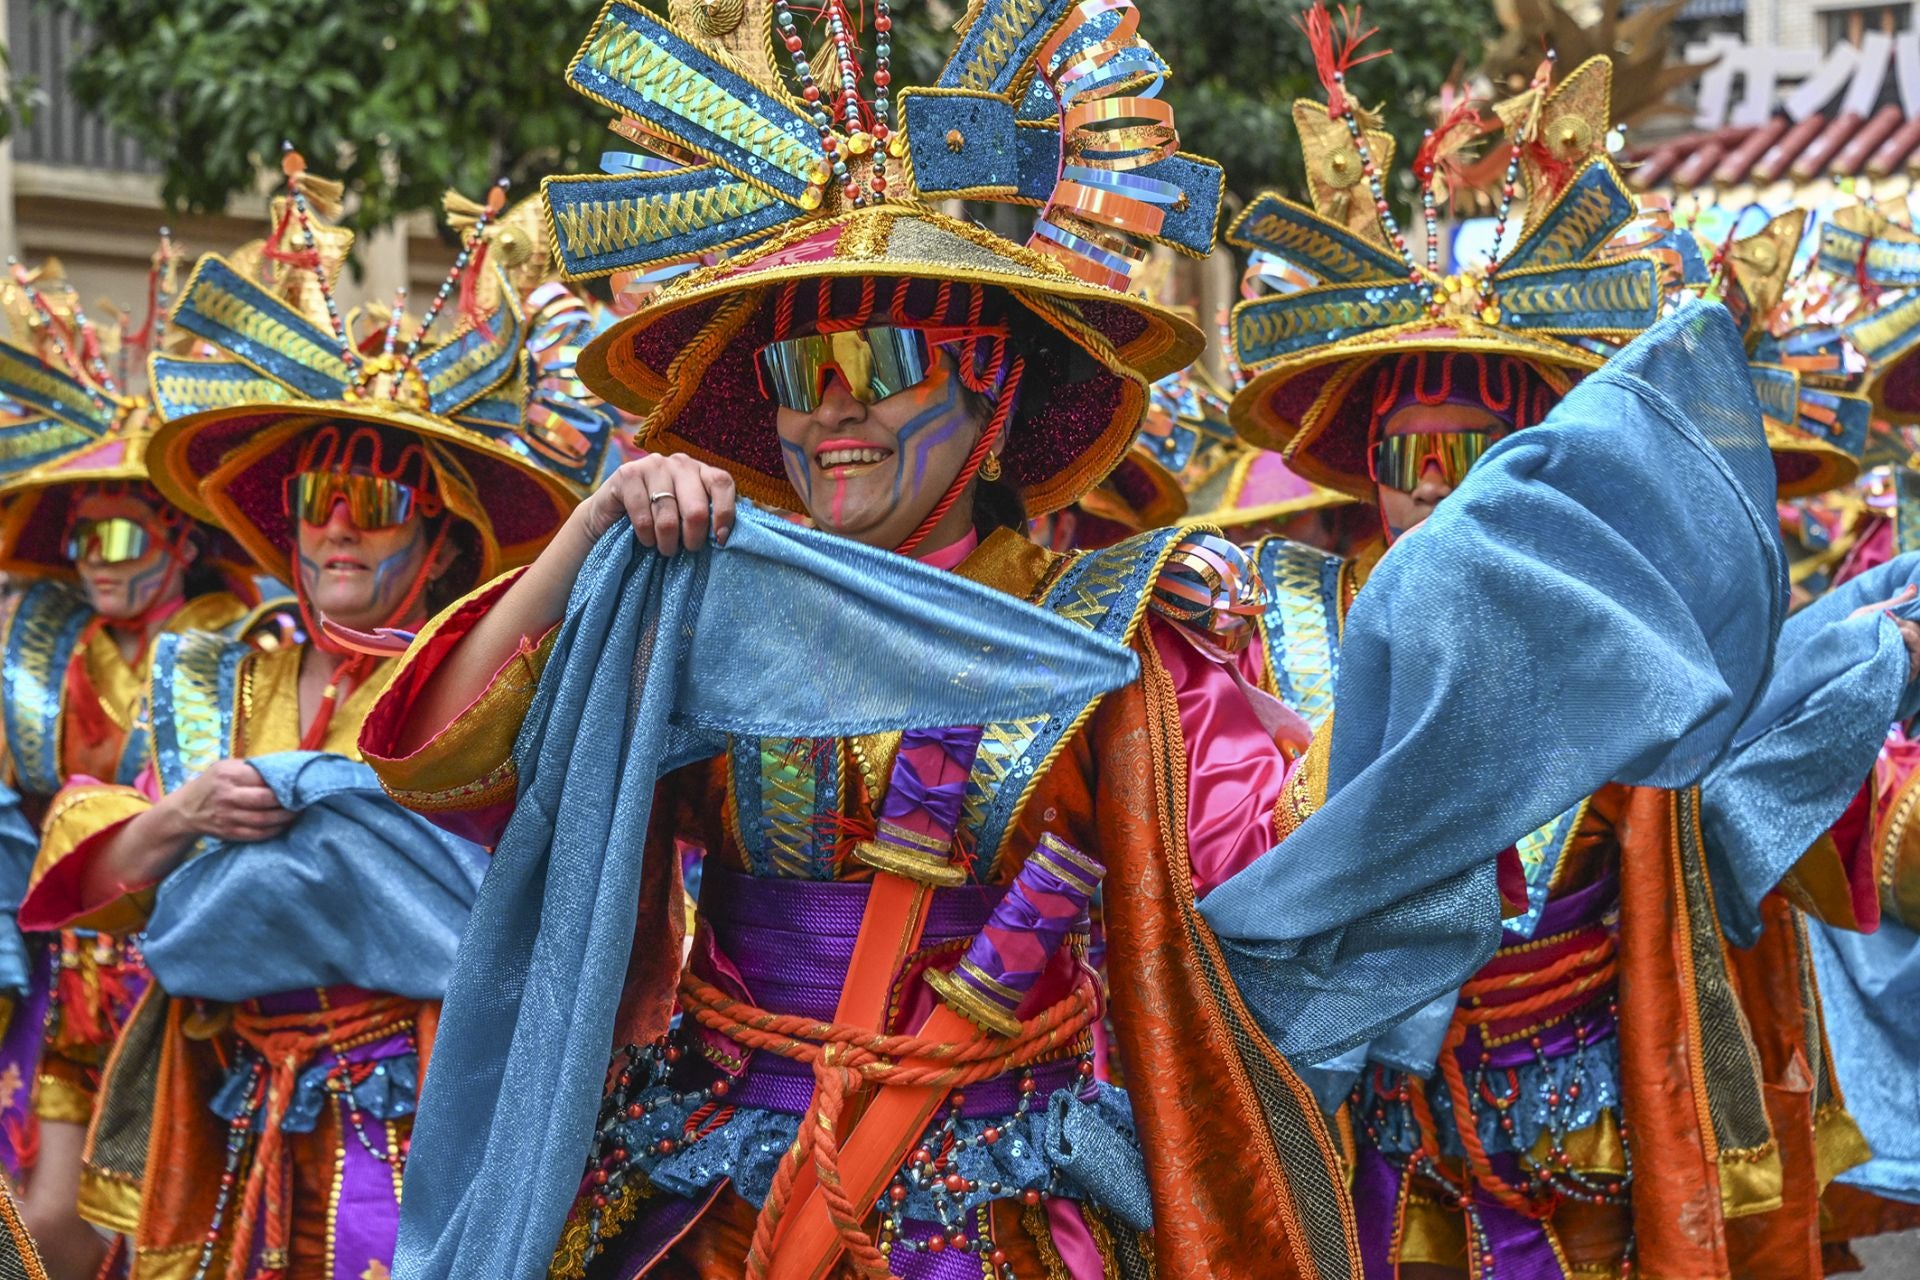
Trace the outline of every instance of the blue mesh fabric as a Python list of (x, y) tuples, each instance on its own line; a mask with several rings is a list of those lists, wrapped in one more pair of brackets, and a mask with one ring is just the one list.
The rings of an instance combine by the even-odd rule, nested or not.
[(1873, 1154), (1869, 1163), (1839, 1174), (1838, 1181), (1911, 1203), (1920, 1203), (1920, 1091), (1915, 1084), (1915, 1065), (1920, 1062), (1920, 934), (1888, 917), (1873, 935), (1842, 932), (1809, 920), (1808, 934), (1838, 1085)]
[[(1920, 553), (1909, 553), (1847, 582), (1792, 616), (1783, 627), (1775, 667), (1763, 698), (1741, 729), (1732, 751), (1702, 786), (1702, 816), (1709, 872), (1721, 921), (1731, 942), (1750, 946), (1760, 934), (1759, 903), (1813, 843), (1836, 821), (1872, 770), (1891, 722), (1920, 712), (1920, 690), (1907, 685), (1908, 656), (1898, 627), (1882, 610), (1852, 618), (1855, 609), (1892, 598), (1909, 583), (1920, 583)], [(1903, 617), (1920, 617), (1920, 599), (1895, 608)]]
[(1663, 787), (1690, 786), (1719, 759), (1765, 683), (1787, 590), (1773, 507), (1774, 476), (1737, 329), (1722, 307), (1700, 303), (1669, 315), (1572, 392), (1545, 421), (1498, 444), (1437, 513), (1386, 554), (1347, 618), (1332, 734), (1328, 800), (1290, 839), (1211, 892), (1202, 904), (1250, 1008), (1284, 1053), (1319, 1062), (1363, 1041), (1466, 980), (1494, 951), (1500, 932), (1496, 853), (1611, 780)]
[(603, 537), (584, 564), (516, 749), (521, 795), (481, 890), (450, 982), (407, 1173), (395, 1274), (398, 1279), (509, 1277), (527, 1280), (546, 1274), (589, 1147), (636, 919), (643, 847), (657, 778), (672, 767), (719, 752), (727, 735), (836, 737), (891, 728), (982, 723), (1057, 707), (1070, 710), (1136, 677), (1132, 651), (1010, 597), (892, 554), (805, 530), (746, 507), (726, 548), (666, 560), (642, 550), (623, 526)]
[(25, 942), (17, 925), (17, 910), (26, 890), (32, 865), (38, 849), (38, 837), (22, 811), (20, 795), (10, 787), (0, 786), (0, 994), (22, 995), (28, 989), (31, 965)]

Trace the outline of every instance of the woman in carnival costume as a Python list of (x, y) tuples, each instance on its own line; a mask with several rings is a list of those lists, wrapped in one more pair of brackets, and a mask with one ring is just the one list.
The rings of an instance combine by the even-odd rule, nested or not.
[(480, 237), (501, 201), (484, 209), (439, 294), (410, 340), (401, 308), (360, 339), (332, 301), (332, 274), (345, 234), (320, 222), (337, 211), (338, 186), (317, 181), (288, 153), (289, 186), (261, 260), (274, 265), (268, 283), (216, 255), (201, 260), (184, 288), (172, 322), (216, 355), (151, 360), (153, 390), (166, 420), (148, 450), (156, 485), (184, 510), (228, 530), (262, 573), (294, 585), (307, 641), (261, 653), (206, 632), (168, 638), (153, 658), (151, 763), (134, 786), (70, 787), (57, 802), (22, 918), (33, 928), (84, 926), (119, 935), (140, 931), (153, 980), (110, 1061), (88, 1147), (81, 1213), (132, 1237), (134, 1276), (321, 1277), (380, 1274), (391, 1263), (412, 1112), (438, 1000), (480, 871), (480, 851), (393, 805), (356, 757), (358, 727), (392, 671), (391, 654), (437, 605), (535, 554), (595, 473), (606, 434), (569, 451), (524, 424), (534, 370), (518, 294), (502, 276), (490, 314), (466, 306), (444, 341), (427, 338), (466, 269), (494, 271)]
[[(1448, 719), (1437, 690), (1493, 696), (1486, 673), (1423, 651), (1396, 666), (1364, 610), (1348, 629), (1398, 696), (1355, 682), (1341, 722), (1358, 747), (1312, 768), (1295, 757), (1302, 728), (1231, 669), (1255, 596), (1233, 545), (1206, 528), (1158, 530), (1092, 553), (1055, 557), (1025, 537), (1026, 520), (1081, 498), (1125, 453), (1155, 380), (1199, 352), (1198, 330), (1126, 291), (1133, 230), (1200, 252), (1210, 244), (1219, 173), (1179, 153), (1167, 110), (1135, 89), (1160, 73), (1130, 4), (975, 4), (938, 86), (891, 94), (885, 6), (874, 9), (873, 97), (863, 97), (853, 14), (837, 3), (819, 17), (829, 53), (814, 57), (785, 4), (674, 5), (670, 24), (619, 1), (605, 8), (569, 73), (651, 156), (613, 157), (609, 176), (552, 179), (546, 188), (563, 262), (576, 275), (647, 269), (728, 247), (734, 255), (671, 280), (582, 354), (582, 379), (646, 421), (648, 457), (622, 467), (521, 577), (491, 585), (434, 620), (366, 724), (361, 746), (395, 796), (497, 850), (451, 982), (413, 1149), (396, 1276), (863, 1275), (1356, 1276), (1356, 1236), (1319, 1108), (1278, 1050), (1328, 1051), (1391, 1022), (1470, 970), (1495, 930), (1492, 849), (1440, 837), (1460, 875), (1354, 905), (1313, 890), (1367, 879), (1355, 851), (1436, 838), (1415, 819), (1384, 824), (1355, 758), (1420, 756), (1398, 715), (1414, 704)], [(1725, 409), (1718, 446), (1646, 408), (1683, 365), (1710, 392), (1713, 353), (1739, 349), (1723, 313), (1701, 307), (1539, 437), (1581, 453), (1580, 475), (1618, 477), (1621, 448), (1590, 448), (1596, 420), (1680, 433), (1700, 451), (1661, 478), (1754, 537), (1731, 537), (1712, 583), (1681, 574), (1677, 541), (1642, 540), (1607, 567), (1676, 586), (1591, 623), (1608, 688), (1655, 700), (1686, 758), (1642, 739), (1639, 720), (1583, 761), (1594, 777), (1695, 775), (1757, 688), (1780, 597), (1752, 466), (1760, 427)], [(1097, 1001), (1079, 958), (1087, 901), (1103, 876), (1111, 1021), (1126, 1092), (1103, 1083), (1089, 1057)], [(1024, 248), (936, 212), (927, 200), (998, 196), (1046, 207)], [(1578, 772), (1477, 798), (1522, 832), (1571, 801)], [(708, 850), (698, 923), (684, 969), (677, 848)], [(1264, 865), (1306, 876), (1305, 890), (1259, 901), (1227, 890)], [(1247, 937), (1246, 914), (1299, 926), (1280, 947)], [(734, 493), (809, 516), (821, 533), (734, 503)], [(1648, 508), (1672, 518), (1671, 495), (1650, 484)], [(1696, 697), (1702, 670), (1728, 683)]]
[[(1863, 1153), (1828, 1071), (1804, 947), (1782, 901), (1764, 897), (1783, 877), (1822, 889), (1844, 922), (1857, 927), (1845, 879), (1830, 860), (1791, 864), (1846, 804), (1789, 806), (1808, 833), (1781, 819), (1770, 833), (1792, 858), (1742, 861), (1743, 840), (1710, 841), (1720, 813), (1694, 789), (1606, 786), (1516, 843), (1500, 950), (1461, 987), (1374, 1043), (1317, 1069), (1328, 1109), (1342, 1105), (1354, 1139), (1353, 1187), (1366, 1275), (1734, 1275), (1818, 1275), (1817, 1189)], [(1525, 94), (1496, 108), (1512, 149), (1498, 225), (1504, 233), (1524, 176), (1528, 208), (1512, 250), (1486, 269), (1448, 279), (1408, 258), (1386, 208), (1348, 190), (1387, 170), (1390, 140), (1362, 123), (1324, 69), (1333, 107), (1298, 103), (1314, 209), (1266, 196), (1248, 207), (1231, 238), (1288, 262), (1307, 278), (1236, 310), (1234, 340), (1252, 377), (1233, 403), (1235, 425), (1313, 480), (1380, 503), (1382, 541), (1346, 560), (1273, 539), (1254, 548), (1270, 595), (1261, 625), (1276, 691), (1312, 722), (1323, 723), (1353, 669), (1335, 640), (1361, 604), (1381, 600), (1388, 545), (1422, 546), (1469, 471), (1506, 436), (1518, 443), (1629, 334), (1655, 321), (1666, 287), (1705, 283), (1699, 251), (1656, 216), (1640, 215), (1600, 148), (1607, 130), (1610, 64), (1595, 59), (1550, 88), (1548, 66)], [(1828, 405), (1770, 348), (1746, 372), (1765, 417), (1773, 485), (1788, 496), (1830, 486), (1854, 471), (1864, 404)], [(1908, 695), (1904, 628), (1869, 617), (1854, 625), (1858, 649), (1835, 643), (1869, 677), (1852, 708), (1867, 719)], [(1734, 261), (1766, 259), (1766, 271), (1735, 270), (1728, 304), (1741, 319), (1764, 319), (1778, 300), (1799, 228), (1781, 226), (1741, 246)], [(1773, 683), (1745, 740), (1824, 686), (1783, 641)], [(1435, 131), (1415, 163), (1431, 219), (1435, 173), (1482, 124), (1462, 114)], [(1526, 591), (1515, 587), (1494, 626), (1525, 627)], [(1515, 538), (1569, 536), (1515, 508)], [(1856, 790), (1871, 753), (1834, 751)], [(1703, 519), (1692, 535), (1706, 553), (1724, 528)], [(1831, 442), (1821, 417), (1847, 422), (1845, 446)], [(1549, 773), (1562, 766), (1548, 753), (1528, 767)], [(1730, 953), (1724, 935), (1756, 949)]]
[[(8, 806), (8, 822), (38, 832), (54, 795), (70, 781), (133, 782), (144, 766), (150, 739), (143, 693), (159, 639), (193, 630), (238, 629), (257, 593), (226, 536), (163, 498), (150, 482), (147, 453), (153, 427), (151, 400), (124, 390), (125, 352), (137, 340), (90, 321), (54, 263), (34, 273), (16, 266), (9, 299), (21, 345), (0, 344), (0, 390), (39, 416), (30, 425), (7, 428), (9, 464), (25, 467), (0, 484), (0, 566), (25, 586), (0, 623), (6, 657), (0, 678), (9, 779), (21, 795)], [(107, 1242), (75, 1213), (85, 1129), (94, 1112), (99, 1075), (113, 1041), (148, 979), (137, 951), (129, 943), (88, 930), (66, 929), (45, 941), (43, 954), (12, 975), (18, 1008), (1, 1050), (0, 1085), (8, 1100), (0, 1132), (15, 1177), (37, 1151), (22, 1209), (57, 1275), (83, 1277), (98, 1271)], [(33, 863), (36, 836), (8, 855), (8, 959), (28, 960), (13, 920)], [(165, 245), (155, 259), (153, 306), (159, 312), (174, 284), (172, 254)], [(37, 1125), (21, 1113), (30, 1103)]]

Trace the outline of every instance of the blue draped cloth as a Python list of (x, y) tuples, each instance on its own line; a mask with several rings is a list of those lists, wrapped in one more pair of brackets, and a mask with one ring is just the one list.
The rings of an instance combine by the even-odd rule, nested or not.
[(284, 808), (300, 815), (281, 836), (256, 842), (214, 843), (171, 873), (159, 886), (141, 949), (158, 985), (170, 995), (233, 1002), (308, 988), (343, 984), (424, 1001), (443, 997), (463, 928), (488, 864), (485, 849), (444, 831), (387, 798), (369, 767), (338, 755), (294, 751), (248, 758)]
[(39, 843), (37, 834), (23, 812), (21, 796), (11, 788), (0, 785), (0, 995), (24, 996), (30, 986), (32, 963), (28, 949), (17, 923), (17, 912), (26, 891)]
[[(1891, 598), (1920, 576), (1920, 553), (1909, 553), (1845, 583), (1793, 615), (1783, 626), (1773, 676), (1762, 699), (1737, 736), (1732, 751), (1702, 786), (1703, 834), (1717, 908), (1726, 934), (1736, 945), (1751, 946), (1760, 933), (1759, 902), (1842, 813), (1871, 773), (1891, 723), (1920, 712), (1920, 686), (1908, 687), (1908, 654), (1899, 629), (1883, 610), (1852, 618), (1855, 609)], [(1920, 618), (1919, 598), (1892, 610), (1908, 620)]]
[(1808, 920), (1809, 941), (1839, 1088), (1873, 1155), (1870, 1162), (1838, 1174), (1838, 1181), (1899, 1200), (1920, 1204), (1920, 1084), (1915, 1077), (1920, 1061), (1920, 934), (1888, 917), (1874, 934), (1864, 935), (1830, 928), (1817, 921)]
[(1494, 953), (1501, 931), (1496, 854), (1610, 781), (1675, 789), (1700, 781), (1725, 751), (1764, 687), (1788, 592), (1774, 509), (1775, 477), (1737, 328), (1721, 306), (1699, 303), (1670, 314), (1579, 385), (1543, 422), (1495, 445), (1442, 506), (1382, 559), (1346, 619), (1325, 804), (1280, 846), (1214, 889), (1201, 903), (1247, 1005), (1284, 1054), (1321, 1062), (1374, 1038), (1413, 1011), (1453, 992)]
[(602, 537), (582, 567), (515, 751), (521, 793), (474, 908), (448, 990), (407, 1170), (395, 1279), (545, 1276), (588, 1152), (634, 932), (644, 847), (656, 780), (672, 768), (719, 753), (728, 735), (839, 737), (888, 729), (983, 723), (1051, 708), (1070, 710), (1137, 677), (1133, 652), (997, 591), (843, 539), (815, 533), (744, 506), (727, 548), (664, 559), (639, 547), (624, 524)]

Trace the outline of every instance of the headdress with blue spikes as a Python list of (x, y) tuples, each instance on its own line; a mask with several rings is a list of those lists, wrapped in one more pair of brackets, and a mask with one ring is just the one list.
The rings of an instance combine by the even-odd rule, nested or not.
[[(1431, 134), (1414, 162), (1428, 228), (1426, 261), (1416, 261), (1391, 212), (1386, 179), (1391, 154), (1373, 123), (1347, 95), (1345, 71), (1367, 59), (1357, 51), (1370, 34), (1352, 20), (1338, 32), (1318, 1), (1303, 22), (1312, 41), (1329, 103), (1297, 103), (1312, 208), (1270, 192), (1253, 201), (1229, 229), (1228, 240), (1279, 265), (1265, 276), (1275, 291), (1240, 303), (1231, 319), (1234, 351), (1251, 378), (1232, 400), (1231, 422), (1249, 442), (1277, 451), (1307, 481), (1371, 500), (1365, 457), (1373, 415), (1365, 381), (1386, 359), (1421, 352), (1512, 360), (1552, 398), (1602, 362), (1609, 349), (1655, 322), (1663, 304), (1663, 271), (1676, 270), (1681, 240), (1667, 228), (1652, 228), (1605, 154), (1611, 67), (1605, 58), (1594, 58), (1552, 87), (1548, 60), (1528, 91), (1495, 108), (1496, 123), (1463, 106)], [(1439, 266), (1435, 184), (1460, 170), (1454, 161), (1480, 134), (1503, 129), (1512, 145), (1497, 222), (1500, 245), (1522, 188), (1528, 197), (1517, 243), (1495, 262), (1447, 277)]]
[[(216, 355), (151, 357), (150, 383), (162, 419), (151, 450), (155, 483), (177, 504), (230, 530), (266, 572), (289, 582), (291, 536), (281, 491), (312, 428), (328, 422), (363, 423), (423, 440), (446, 509), (477, 532), (479, 578), (533, 558), (594, 480), (611, 432), (558, 436), (528, 427), (532, 359), (521, 300), (483, 234), (505, 203), (500, 189), (471, 224), (454, 266), (409, 340), (401, 308), (364, 336), (333, 300), (324, 225), (303, 160), (288, 152), (289, 194), (262, 255), (239, 263), (211, 254), (195, 265), (172, 317), (173, 326)], [(480, 272), (493, 273), (496, 304), (489, 311), (461, 305), (449, 336), (435, 340), (430, 333), (455, 294), (468, 301)], [(270, 275), (245, 268), (274, 263)]]
[[(602, 174), (548, 179), (545, 186), (557, 256), (568, 274), (664, 285), (581, 355), (582, 379), (616, 406), (647, 415), (646, 446), (686, 450), (729, 469), (750, 497), (791, 509), (800, 505), (781, 468), (771, 407), (751, 372), (781, 294), (816, 284), (831, 307), (834, 280), (845, 281), (857, 305), (860, 281), (935, 282), (1000, 293), (1057, 339), (1059, 377), (1028, 378), (1000, 460), (1036, 515), (1074, 501), (1118, 462), (1145, 406), (1145, 383), (1188, 364), (1205, 345), (1198, 328), (1127, 291), (1152, 242), (1198, 257), (1211, 251), (1223, 183), (1218, 165), (1180, 152), (1171, 109), (1156, 95), (1167, 68), (1139, 36), (1132, 0), (972, 0), (953, 52), (932, 86), (893, 87), (888, 6), (873, 4), (871, 59), (848, 0), (826, 0), (808, 33), (784, 0), (715, 5), (673, 0), (664, 21), (631, 0), (609, 0), (569, 69), (571, 85), (615, 113), (614, 132), (645, 150), (607, 154)], [(985, 201), (1037, 207), (1035, 230), (1023, 246), (934, 209), (934, 201)]]
[(1908, 227), (1896, 224), (1881, 210), (1862, 204), (1839, 209), (1821, 229), (1818, 256), (1819, 265), (1843, 279), (1855, 281), (1869, 299), (1858, 316), (1842, 325), (1842, 334), (1867, 360), (1865, 391), (1877, 416), (1900, 425), (1920, 424), (1920, 236)]
[(1851, 483), (1860, 472), (1872, 414), (1870, 401), (1856, 392), (1861, 361), (1850, 360), (1842, 330), (1812, 314), (1819, 307), (1804, 281), (1795, 289), (1795, 267), (1806, 230), (1807, 212), (1795, 209), (1774, 218), (1756, 233), (1729, 243), (1723, 256), (1725, 302), (1745, 328), (1752, 383), (1762, 409), (1782, 499), (1803, 497)]

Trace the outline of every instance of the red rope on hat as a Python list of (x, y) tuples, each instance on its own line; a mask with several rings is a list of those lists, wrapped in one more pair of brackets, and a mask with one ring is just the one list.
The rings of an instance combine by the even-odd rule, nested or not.
[(1003, 384), (1001, 396), (989, 425), (981, 434), (958, 475), (941, 500), (907, 539), (895, 549), (901, 554), (910, 554), (945, 517), (973, 481), (993, 444), (1001, 437), (1011, 413), (1025, 366), (1024, 356), (1015, 355)]

